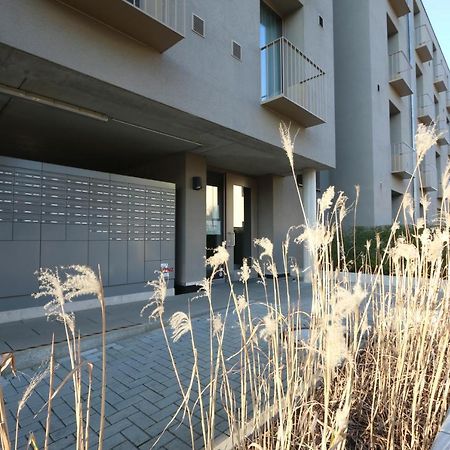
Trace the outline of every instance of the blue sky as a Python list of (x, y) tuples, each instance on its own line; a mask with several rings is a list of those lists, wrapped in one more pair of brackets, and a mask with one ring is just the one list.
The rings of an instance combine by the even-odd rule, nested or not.
[(446, 59), (448, 64), (450, 65), (450, 0), (422, 0), (428, 14), (434, 30)]

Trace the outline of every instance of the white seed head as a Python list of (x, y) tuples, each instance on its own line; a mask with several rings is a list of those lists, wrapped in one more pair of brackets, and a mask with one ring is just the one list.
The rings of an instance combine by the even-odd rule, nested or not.
[(153, 293), (150, 299), (148, 304), (143, 307), (140, 314), (143, 315), (144, 311), (151, 307), (155, 307), (149, 315), (149, 319), (154, 319), (162, 317), (164, 310), (164, 304), (167, 294), (167, 283), (162, 271), (158, 273), (158, 278), (148, 283), (149, 286), (153, 287)]
[(223, 324), (221, 314), (215, 314), (213, 318), (212, 324), (213, 332), (214, 335), (217, 336), (222, 332), (223, 328)]
[(177, 312), (172, 315), (169, 322), (172, 329), (172, 338), (175, 343), (185, 334), (192, 330), (191, 322), (188, 316), (183, 312)]
[(329, 186), (325, 191), (322, 196), (318, 201), (319, 207), (319, 214), (322, 216), (327, 210), (331, 208), (332, 204), (335, 194), (335, 190), (334, 186)]
[(270, 312), (266, 316), (264, 316), (262, 324), (262, 328), (260, 332), (260, 337), (264, 339), (264, 340), (268, 340), (271, 338), (276, 337), (277, 331), (277, 321)]
[(436, 133), (436, 125), (434, 124), (427, 126), (420, 123), (418, 126), (415, 138), (415, 144), (418, 162), (422, 161), (427, 151), (434, 146), (437, 142), (441, 135)]
[(243, 264), (241, 268), (240, 275), (240, 281), (244, 283), (245, 283), (249, 280), (251, 273), (251, 269), (249, 265), (248, 266), (247, 258), (244, 258), (243, 260)]
[(294, 168), (294, 147), (290, 134), (290, 127), (285, 124), (282, 121), (279, 126), (279, 131), (283, 148), (285, 151), (289, 161), (291, 168)]
[(268, 238), (264, 237), (259, 239), (255, 239), (254, 243), (263, 249), (263, 251), (260, 255), (260, 259), (261, 259), (265, 256), (267, 256), (272, 259), (273, 257), (273, 243)]
[(214, 254), (206, 260), (206, 265), (212, 267), (213, 269), (217, 269), (219, 268), (224, 264), (228, 262), (229, 258), (229, 254), (226, 248), (226, 244), (224, 241), (221, 245), (214, 249)]

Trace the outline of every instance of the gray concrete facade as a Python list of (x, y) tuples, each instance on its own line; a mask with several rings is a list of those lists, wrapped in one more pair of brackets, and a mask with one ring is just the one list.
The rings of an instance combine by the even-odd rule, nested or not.
[[(354, 193), (354, 185), (360, 185), (361, 193), (357, 214), (358, 224), (366, 226), (387, 225), (395, 218), (403, 195), (408, 189), (415, 199), (417, 217), (424, 215), (420, 202), (421, 194), (427, 194), (432, 203), (426, 219), (432, 221), (438, 213), (441, 195), (440, 181), (448, 159), (448, 81), (450, 74), (448, 67), (423, 5), (421, 1), (398, 0), (368, 1), (336, 0), (334, 14), (336, 77), (336, 149), (337, 159), (336, 170), (331, 171), (330, 182), (348, 193)], [(436, 147), (431, 149), (410, 184), (416, 162), (413, 140), (418, 121), (427, 124), (436, 122), (437, 129), (445, 134)]]
[[(281, 55), (281, 64), (263, 53), (260, 40), (261, 4), (259, 0), (220, 2), (201, 0), (172, 0), (167, 3), (177, 8), (176, 22), (169, 20), (171, 9), (162, 14), (150, 8), (165, 3), (159, 0), (98, 2), (63, 0), (28, 0), (21, 2), (0, 0), (0, 134), (0, 155), (40, 163), (140, 178), (174, 184), (176, 191), (176, 214), (175, 285), (186, 288), (197, 285), (205, 275), (206, 234), (206, 185), (210, 172), (221, 177), (220, 196), (221, 218), (220, 241), (227, 241), (232, 269), (238, 271), (240, 256), (257, 257), (257, 250), (252, 243), (253, 238), (264, 236), (274, 239), (275, 248), (279, 249), (289, 227), (303, 222), (287, 158), (281, 146), (278, 128), (280, 121), (290, 124), (294, 134), (299, 128), (294, 157), (297, 172), (324, 170), (335, 167), (333, 4), (327, 0), (308, 2), (298, 0), (266, 1), (281, 22), (280, 36), (267, 44)], [(278, 82), (280, 91), (263, 100), (262, 91), (265, 85)], [(236, 228), (238, 205), (246, 210), (245, 228)], [(199, 177), (201, 189), (193, 189), (193, 179)], [(245, 201), (236, 196), (236, 187), (245, 193)], [(203, 30), (193, 29), (203, 23)], [(154, 43), (163, 34), (166, 38)], [(286, 76), (291, 68), (293, 76)]]

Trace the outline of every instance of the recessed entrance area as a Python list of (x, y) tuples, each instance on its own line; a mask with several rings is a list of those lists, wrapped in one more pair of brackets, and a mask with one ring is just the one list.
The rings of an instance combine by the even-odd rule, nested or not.
[(250, 188), (237, 185), (233, 185), (233, 217), (234, 247), (234, 268), (239, 269), (242, 265), (243, 258), (251, 258), (251, 244), (252, 240), (251, 229), (251, 190)]

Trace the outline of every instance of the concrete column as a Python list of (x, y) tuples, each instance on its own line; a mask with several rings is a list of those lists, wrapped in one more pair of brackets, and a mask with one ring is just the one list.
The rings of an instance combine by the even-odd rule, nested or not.
[[(303, 204), (305, 212), (305, 222), (310, 226), (314, 226), (316, 219), (316, 173), (315, 169), (307, 169), (302, 172), (303, 186)], [(309, 268), (312, 262), (309, 253), (309, 251), (305, 245), (303, 251), (303, 269)], [(308, 269), (305, 273), (305, 279), (307, 282), (310, 278), (310, 272)]]

